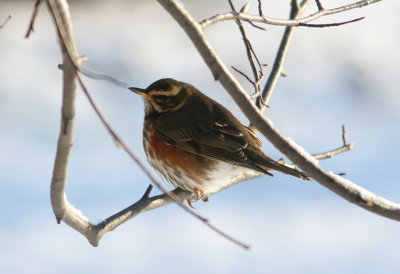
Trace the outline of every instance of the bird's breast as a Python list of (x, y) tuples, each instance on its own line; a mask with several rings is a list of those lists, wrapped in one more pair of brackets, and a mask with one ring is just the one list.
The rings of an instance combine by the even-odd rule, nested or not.
[(177, 147), (166, 143), (159, 137), (154, 127), (150, 122), (145, 127), (143, 139), (144, 149), (149, 162), (162, 176), (173, 184), (176, 185), (175, 181), (184, 180), (184, 177), (200, 183), (208, 178), (208, 174), (212, 168), (213, 160), (188, 152)]
[(145, 122), (143, 134), (143, 143), (147, 158), (151, 166), (166, 180), (176, 187), (191, 191), (195, 188), (200, 189), (204, 192), (206, 196), (230, 185), (248, 179), (264, 175), (262, 173), (243, 167), (230, 164), (226, 162), (213, 159), (188, 152), (173, 145), (168, 144), (159, 137), (152, 123)]

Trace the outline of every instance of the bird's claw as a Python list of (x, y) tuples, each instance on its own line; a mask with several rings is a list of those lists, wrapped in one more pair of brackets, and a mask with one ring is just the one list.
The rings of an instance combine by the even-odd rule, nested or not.
[(193, 192), (194, 199), (187, 199), (187, 202), (190, 207), (194, 209), (193, 204), (193, 202), (197, 202), (198, 200), (202, 199), (204, 195), (204, 191), (200, 189), (196, 188), (195, 189), (194, 187)]

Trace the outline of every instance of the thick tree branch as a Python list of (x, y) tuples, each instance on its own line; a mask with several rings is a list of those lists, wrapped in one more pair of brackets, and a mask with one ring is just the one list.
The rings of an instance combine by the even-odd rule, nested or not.
[[(75, 211), (66, 199), (64, 192), (66, 185), (67, 171), (69, 158), (74, 136), (76, 84), (76, 78), (75, 67), (65, 49), (64, 45), (61, 44), (63, 60), (63, 66), (64, 70), (63, 77), (63, 91), (62, 118), (59, 136), (51, 186), (51, 201), (54, 213), (59, 224), (61, 220), (68, 222), (71, 220), (78, 223), (77, 230), (82, 231), (87, 230), (87, 218), (79, 214), (69, 214)], [(66, 3), (59, 1), (48, 1), (48, 5), (54, 20), (57, 26), (63, 22), (64, 26), (67, 30), (66, 33), (69, 39), (74, 39), (70, 35), (72, 26), (68, 23), (70, 22), (68, 13), (59, 13), (58, 10), (64, 11)], [(78, 55), (75, 47), (71, 47), (71, 55), (76, 57)], [(59, 35), (61, 35), (57, 28)]]
[[(270, 120), (262, 115), (254, 104), (249, 96), (235, 79), (217, 55), (203, 34), (202, 30), (202, 26), (195, 21), (184, 8), (183, 6), (172, 0), (157, 0), (171, 15), (178, 23), (188, 35), (210, 69), (216, 80), (220, 81), (225, 88), (248, 118), (260, 131), (267, 139), (296, 165), (321, 184), (347, 200), (360, 206), (372, 212), (395, 220), (400, 221), (400, 205), (378, 196), (348, 180), (330, 172), (327, 172), (319, 166), (318, 161), (300, 147), (290, 139), (285, 137), (275, 128)], [(342, 8), (341, 11), (345, 11), (351, 7), (361, 7), (378, 1), (364, 1), (358, 2), (358, 6), (350, 5), (349, 8)], [(233, 19), (250, 19), (246, 18), (236, 17)]]

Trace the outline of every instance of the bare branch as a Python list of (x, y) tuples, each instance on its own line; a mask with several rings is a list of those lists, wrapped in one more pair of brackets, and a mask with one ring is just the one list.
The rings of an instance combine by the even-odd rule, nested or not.
[[(283, 69), (283, 65), (288, 49), (290, 42), (294, 32), (294, 27), (290, 27), (286, 27), (273, 64), (270, 74), (268, 78), (265, 86), (263, 90), (262, 95), (257, 101), (256, 103), (262, 114), (265, 108), (264, 105), (269, 103), (271, 97), (274, 89), (279, 78), (284, 75)], [(299, 5), (297, 1), (292, 1), (290, 15), (290, 19), (297, 19), (301, 15), (311, 2), (311, 0), (305, 0)]]
[(319, 160), (323, 160), (329, 158), (331, 158), (338, 154), (354, 149), (354, 145), (355, 144), (351, 143), (347, 145), (342, 145), (341, 147), (325, 152), (311, 155), (315, 158)]
[(263, 71), (263, 67), (266, 65), (261, 64), (261, 63), (257, 55), (254, 50), (252, 45), (249, 40), (246, 40), (247, 44), (247, 46), (249, 49), (252, 55), (256, 61), (258, 66), (258, 74), (255, 78), (255, 83), (257, 90), (258, 93), (260, 93), (261, 89), (261, 83), (263, 79), (264, 74)]
[[(257, 90), (256, 85), (256, 83), (247, 75), (246, 74), (235, 67), (233, 66), (230, 67), (233, 69), (245, 78), (246, 78), (246, 80), (252, 84), (255, 88)], [(259, 93), (258, 95), (257, 91), (250, 97), (253, 97), (254, 95), (259, 96)]]
[[(157, 206), (174, 202), (186, 211), (203, 222), (207, 226), (225, 238), (242, 247), (248, 249), (249, 247), (218, 229), (206, 219), (176, 200), (176, 197), (166, 189), (158, 181), (123, 141), (111, 126), (90, 94), (87, 89), (78, 73), (79, 60), (73, 37), (71, 27), (70, 16), (67, 2), (62, 0), (48, 0), (49, 9), (53, 17), (59, 37), (61, 47), (63, 54), (64, 90), (63, 95), (63, 107), (61, 127), (51, 187), (51, 198), (53, 209), (58, 223), (63, 221), (87, 237), (90, 243), (97, 247), (98, 242), (104, 233), (113, 229), (134, 216), (146, 210), (154, 208), (154, 205), (142, 206), (154, 200), (148, 197), (151, 191), (150, 187), (140, 200), (129, 208), (114, 215), (109, 218), (99, 226), (92, 225), (86, 217), (72, 206), (67, 200), (65, 194), (67, 171), (69, 156), (73, 141), (75, 104), (76, 82), (77, 80), (95, 111), (104, 125), (118, 145), (124, 149), (128, 154), (145, 173), (149, 178), (167, 197), (161, 197), (161, 203), (158, 199)], [(140, 209), (136, 212), (132, 212), (131, 208)], [(186, 199), (189, 193), (184, 193)], [(177, 190), (175, 192), (181, 193), (183, 191)]]
[[(171, 15), (179, 24), (187, 34), (201, 55), (216, 79), (222, 84), (236, 102), (243, 112), (268, 140), (294, 163), (310, 176), (323, 185), (345, 199), (376, 214), (399, 221), (400, 221), (400, 205), (378, 196), (348, 180), (330, 172), (327, 172), (319, 166), (318, 161), (300, 147), (290, 139), (285, 137), (276, 129), (268, 118), (263, 117), (248, 95), (234, 78), (225, 65), (224, 65), (202, 33), (202, 26), (195, 21), (184, 8), (183, 6), (172, 0), (157, 0)], [(376, 1), (362, 1), (362, 5), (366, 5)]]
[(249, 20), (245, 21), (255, 28), (257, 28), (261, 30), (266, 31), (267, 29), (263, 27), (257, 25), (253, 22)]
[[(299, 10), (301, 9), (301, 4), (299, 4), (298, 0), (291, 0), (291, 5), (290, 3), (291, 8), (290, 13), (290, 17), (289, 17), (291, 20), (296, 18), (295, 14), (299, 14)], [(308, 6), (308, 0), (304, 0), (304, 2), (307, 2), (306, 6), (307, 4)]]
[(311, 155), (316, 159), (321, 160), (334, 157), (336, 155), (354, 149), (354, 145), (353, 143), (347, 144), (346, 137), (346, 130), (344, 125), (342, 125), (342, 139), (343, 143), (341, 147), (322, 153), (315, 154)]
[[(264, 107), (269, 107), (268, 105), (264, 104), (262, 97), (260, 96), (260, 92), (258, 88), (263, 77), (263, 75), (261, 71), (260, 73), (260, 77), (258, 81), (256, 82), (250, 79), (250, 77), (243, 72), (233, 66), (231, 66), (232, 68), (233, 69), (241, 75), (254, 86), (255, 92), (250, 96), (253, 100), (253, 98), (257, 98), (261, 100), (261, 104), (262, 103)], [(255, 131), (253, 132), (256, 132), (256, 128)]]
[(342, 125), (342, 137), (343, 145), (347, 145), (346, 134), (346, 129), (345, 125)]
[(322, 17), (347, 11), (352, 9), (359, 8), (378, 2), (383, 0), (363, 0), (355, 3), (336, 8), (330, 9), (322, 9), (315, 13), (308, 16), (302, 18), (289, 20), (283, 19), (275, 19), (263, 16), (249, 15), (248, 14), (231, 12), (219, 14), (203, 20), (199, 23), (201, 28), (203, 29), (211, 25), (221, 21), (228, 20), (237, 20), (237, 19), (274, 25), (289, 26), (299, 26), (302, 24), (308, 23)]
[[(354, 147), (353, 143), (347, 144), (346, 138), (345, 135), (346, 134), (345, 127), (346, 126), (342, 125), (342, 139), (343, 143), (341, 147), (327, 151), (327, 152), (312, 154), (313, 157), (318, 160), (322, 160), (330, 158), (332, 158), (337, 155), (348, 151), (354, 149)], [(286, 166), (294, 169), (298, 169), (299, 168), (295, 165), (286, 163), (283, 158), (282, 158), (277, 161)], [(346, 174), (344, 173), (338, 173), (338, 175), (343, 176)]]
[[(96, 73), (87, 69), (86, 69), (81, 66), (77, 67), (79, 68), (76, 68), (79, 72), (87, 77), (92, 78), (90, 79), (101, 80), (106, 81), (115, 85), (119, 87), (127, 89), (130, 85), (115, 78), (108, 75)], [(88, 60), (86, 56), (82, 56), (78, 58), (78, 62), (84, 61)], [(61, 64), (57, 67), (62, 70), (63, 68), (62, 64)]]
[[(294, 32), (294, 26), (286, 26), (285, 30), (275, 58), (274, 63), (272, 67), (271, 72), (267, 80), (267, 82), (263, 90), (262, 95), (256, 102), (262, 113), (265, 109), (264, 106), (269, 104), (269, 102), (278, 80), (282, 76), (286, 76), (283, 70), (283, 65), (290, 42)], [(298, 1), (294, 0), (292, 2), (290, 14), (290, 19), (297, 19), (304, 11), (308, 7), (312, 0), (304, 0), (299, 6)], [(324, 25), (318, 24), (306, 24), (310, 27), (316, 27), (318, 26), (322, 27)], [(338, 24), (349, 23), (349, 22), (336, 23)], [(356, 18), (357, 21), (363, 18)]]
[(176, 189), (172, 191), (165, 194), (159, 195), (153, 197), (149, 197), (152, 187), (150, 185), (140, 200), (136, 202), (130, 206), (111, 216), (96, 225), (90, 223), (90, 228), (87, 233), (83, 234), (89, 241), (93, 246), (98, 246), (99, 242), (104, 234), (115, 229), (116, 228), (127, 221), (136, 216), (147, 211), (161, 207), (175, 202), (176, 199), (184, 200), (192, 197), (192, 193), (185, 191), (181, 189)]
[[(252, 53), (250, 48), (250, 44), (243, 26), (240, 20), (235, 20), (235, 21), (237, 24), (241, 34), (245, 47), (247, 56), (250, 66), (252, 70), (255, 81), (259, 80), (258, 79), (258, 72), (253, 59)], [(228, 0), (231, 7), (232, 11), (236, 12), (236, 10), (233, 4), (232, 0)], [(243, 9), (240, 11), (243, 12)]]
[[(263, 81), (264, 75), (263, 70), (263, 66), (259, 60), (247, 36), (243, 26), (240, 20), (235, 20), (239, 28), (245, 47), (248, 59), (253, 73), (254, 81), (249, 78), (246, 74), (236, 68), (232, 66), (232, 68), (246, 78), (254, 87), (255, 91), (253, 96), (256, 96), (261, 99), (260, 101), (263, 106), (268, 107), (265, 105), (261, 96), (261, 82)], [(232, 0), (228, 0), (230, 5), (233, 12), (237, 12), (233, 4)], [(245, 13), (245, 11), (249, 4), (249, 2), (241, 9), (241, 13)], [(262, 10), (261, 1), (259, 1), (259, 11), (262, 15)], [(263, 28), (255, 25), (250, 21), (248, 21), (252, 26), (263, 29)], [(257, 63), (259, 69), (257, 70), (254, 60), (254, 58)]]
[(262, 16), (263, 16), (262, 5), (262, 4), (261, 0), (258, 0), (258, 5), (259, 15)]
[(315, 0), (317, 6), (319, 11), (324, 10), (324, 9), (320, 1), (321, 0)]
[[(62, 119), (59, 137), (57, 146), (57, 150), (51, 185), (51, 201), (54, 213), (59, 224), (62, 220), (68, 224), (75, 223), (75, 229), (82, 233), (88, 229), (88, 221), (86, 217), (81, 214), (70, 205), (65, 197), (64, 192), (66, 185), (68, 164), (71, 148), (73, 144), (74, 134), (74, 126), (76, 87), (76, 78), (75, 67), (68, 54), (63, 54), (63, 96)], [(65, 8), (66, 3), (58, 1), (48, 1), (49, 9), (57, 26), (63, 21), (64, 28), (68, 30), (66, 33), (72, 41), (71, 28), (69, 19), (69, 14)], [(78, 55), (75, 47), (71, 47), (71, 53), (73, 57)], [(64, 11), (62, 12), (53, 12), (56, 10)], [(63, 53), (65, 47), (61, 45)], [(58, 26), (56, 31), (60, 34)]]
[(12, 17), (13, 16), (11, 12), (6, 19), (5, 19), (3, 23), (0, 24), (0, 29), (4, 28), (8, 22)]
[(365, 19), (365, 17), (361, 17), (350, 20), (341, 22), (334, 23), (320, 24), (300, 23), (298, 26), (302, 26), (318, 28), (332, 27), (339, 26), (347, 24), (352, 23)]
[(82, 74), (90, 78), (98, 80), (103, 80), (111, 83), (117, 86), (127, 89), (130, 85), (119, 80), (115, 78), (108, 75), (95, 73), (82, 67), (80, 67), (79, 70)]
[(29, 26), (25, 36), (25, 38), (29, 38), (30, 34), (34, 31), (34, 23), (39, 9), (40, 5), (41, 4), (43, 0), (36, 0), (33, 11)]

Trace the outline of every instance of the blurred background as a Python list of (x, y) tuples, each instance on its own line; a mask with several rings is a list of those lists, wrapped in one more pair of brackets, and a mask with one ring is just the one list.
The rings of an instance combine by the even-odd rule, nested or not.
[[(0, 33), (0, 273), (85, 273), (89, 272), (196, 273), (398, 273), (400, 269), (398, 258), (400, 242), (399, 223), (373, 214), (346, 201), (313, 181), (307, 182), (279, 174), (242, 183), (213, 196), (208, 203), (195, 203), (196, 212), (208, 218), (219, 228), (252, 246), (248, 252), (225, 240), (174, 204), (142, 214), (104, 236), (97, 248), (92, 247), (85, 238), (63, 223), (57, 226), (50, 204), (49, 190), (59, 128), (60, 117), (62, 72), (56, 68), (61, 61), (55, 30), (46, 6), (42, 5), (35, 23), (35, 31), (28, 40), (23, 38), (29, 23), (34, 1), (0, 1), (0, 23), (12, 12), (13, 16)], [(399, 36), (395, 35), (400, 27), (399, 1), (384, 2), (321, 19), (317, 23), (343, 21), (366, 15), (364, 21), (333, 28), (297, 28), (284, 67), (288, 77), (280, 79), (266, 112), (278, 129), (311, 153), (323, 152), (341, 146), (341, 124), (347, 125), (347, 140), (354, 143), (354, 150), (320, 162), (325, 169), (345, 173), (347, 178), (381, 196), (400, 203), (400, 185), (398, 179), (400, 126), (399, 77), (400, 67)], [(213, 77), (188, 38), (166, 11), (155, 1), (70, 1), (75, 37), (79, 53), (88, 57), (85, 67), (96, 72), (110, 75), (130, 85), (144, 88), (159, 78), (170, 77), (190, 83), (230, 109), (245, 124), (249, 123), (230, 97)], [(138, 200), (150, 182), (144, 174), (112, 140), (82, 94), (78, 90), (75, 140), (70, 161), (67, 191), (69, 201), (93, 221), (99, 221)], [(137, 96), (107, 82), (85, 79), (89, 89), (101, 105), (104, 112), (124, 139), (147, 166), (142, 146), (143, 101)], [(205, 34), (228, 67), (233, 66), (251, 75), (240, 34), (234, 21), (226, 21), (206, 29)], [(266, 26), (267, 32), (244, 25), (261, 62), (272, 64), (283, 31), (282, 27)], [(181, 1), (197, 21), (230, 9), (227, 1), (189, 1)], [(264, 0), (264, 15), (276, 18), (288, 18), (290, 0)], [(283, 156), (261, 137), (265, 143), (264, 152), (277, 160)], [(322, 1), (326, 8), (334, 8), (352, 1)], [(252, 87), (242, 76), (235, 74), (245, 88), (252, 94)], [(257, 13), (257, 1), (251, 1), (250, 13)], [(313, 13), (317, 9), (314, 2), (305, 14)], [(238, 9), (246, 2), (234, 1)]]

